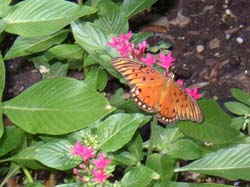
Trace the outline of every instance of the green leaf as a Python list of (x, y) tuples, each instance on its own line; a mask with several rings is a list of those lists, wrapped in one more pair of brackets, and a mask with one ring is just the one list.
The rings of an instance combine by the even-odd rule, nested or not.
[(55, 63), (50, 66), (48, 74), (46, 75), (48, 78), (57, 77), (65, 77), (67, 73), (69, 65), (68, 63), (63, 63), (57, 62)]
[(4, 3), (0, 2), (1, 6), (0, 7), (0, 17), (6, 17), (12, 10), (13, 12), (13, 8), (11, 5), (10, 7), (8, 3)]
[(119, 149), (127, 143), (129, 142), (136, 130), (141, 124), (144, 120), (145, 116), (141, 114), (114, 114), (99, 124), (99, 126), (97, 130), (98, 142), (100, 143), (100, 147), (103, 151), (108, 152), (113, 152)]
[(6, 126), (5, 129), (4, 133), (0, 140), (0, 157), (8, 153), (14, 149), (19, 145), (19, 143), (23, 137), (24, 133), (24, 131), (19, 128), (18, 128), (14, 126)]
[(83, 23), (77, 22), (72, 22), (71, 24), (72, 32), (77, 44), (78, 44), (89, 53), (93, 53), (98, 50), (103, 50), (108, 49), (107, 42), (111, 40), (111, 38), (106, 35), (100, 28), (92, 23), (86, 22), (81, 22)]
[(26, 187), (45, 187), (43, 184), (35, 182), (30, 182), (32, 183), (27, 183), (23, 186)]
[(58, 58), (60, 60), (67, 59), (71, 59), (73, 58), (78, 59), (82, 58), (83, 54), (83, 50), (79, 45), (75, 44), (60, 44), (62, 45), (57, 45), (49, 49), (48, 52), (52, 54)]
[(153, 126), (154, 130), (153, 143), (153, 147), (154, 147), (160, 151), (167, 150), (171, 145), (174, 142), (179, 138), (183, 137), (183, 135), (179, 130), (176, 125), (170, 124), (165, 127), (157, 126)]
[(94, 69), (88, 72), (85, 80), (84, 81), (88, 86), (96, 90), (103, 91), (107, 84), (108, 80), (108, 76), (106, 72), (102, 69), (98, 68), (99, 69)]
[[(115, 160), (120, 162), (128, 166), (135, 166), (139, 165), (141, 160), (142, 160), (144, 155), (143, 150), (143, 141), (139, 133), (135, 133), (135, 134), (128, 144), (125, 147), (125, 148), (120, 151), (116, 152), (114, 155)], [(129, 151), (124, 151), (124, 149), (127, 150)]]
[(27, 167), (33, 169), (44, 169), (44, 166), (42, 165), (35, 159), (34, 154), (37, 148), (41, 146), (43, 143), (41, 142), (36, 143), (36, 144), (21, 150), (21, 151), (18, 152), (17, 155), (15, 155), (8, 159), (8, 161), (12, 161), (19, 164), (22, 167)]
[(232, 121), (231, 126), (236, 129), (239, 130), (242, 128), (246, 120), (244, 117), (235, 117), (237, 118), (233, 118)]
[(125, 93), (123, 89), (121, 88), (120, 88), (117, 90), (116, 91), (110, 98), (109, 101), (112, 106), (116, 106), (117, 107), (125, 102)]
[(250, 174), (249, 176), (250, 168), (250, 145), (248, 144), (240, 144), (233, 147), (218, 150), (218, 151), (210, 153), (206, 155), (202, 158), (193, 162), (190, 164), (184, 167), (175, 169), (175, 172), (190, 171), (212, 175), (221, 177), (226, 178), (232, 180), (236, 180), (241, 179), (246, 180), (250, 180)]
[(129, 26), (128, 24), (128, 20), (125, 16), (123, 12), (119, 10), (119, 6), (111, 1), (107, 0), (105, 1), (99, 1), (98, 7), (99, 5), (100, 9), (100, 14), (101, 14), (97, 20), (95, 20), (95, 25), (99, 26), (105, 33), (110, 34), (112, 33), (113, 34), (127, 33), (128, 31)]
[(56, 187), (79, 187), (79, 183), (68, 183), (66, 184), (62, 184), (54, 186)]
[(159, 179), (159, 175), (155, 172), (149, 168), (148, 168), (144, 166), (140, 166), (126, 173), (123, 177), (121, 181), (122, 186), (125, 187), (144, 187), (148, 185), (152, 180), (156, 180)]
[(219, 106), (215, 101), (211, 100), (207, 100), (203, 99), (199, 104), (203, 113), (204, 117), (203, 123), (199, 124), (194, 122), (188, 121), (182, 121), (178, 122), (178, 125), (181, 131), (185, 134), (191, 137), (199, 140), (216, 144), (222, 144), (230, 142), (236, 139), (240, 136), (240, 132), (230, 126), (232, 120), (231, 119)]
[(157, 0), (142, 0), (138, 1), (130, 0), (124, 0), (122, 6), (121, 4), (120, 10), (122, 13), (123, 11), (127, 18), (130, 18), (136, 14), (143, 11), (144, 10), (151, 7)]
[(5, 58), (6, 60), (11, 59), (17, 57), (24, 56), (39, 52), (43, 51), (56, 44), (58, 44), (62, 42), (66, 39), (67, 36), (69, 31), (67, 30), (63, 30), (61, 31), (60, 31), (51, 35), (49, 35), (33, 38), (24, 37), (20, 36), (16, 39), (14, 43), (9, 50), (5, 56)]
[(250, 106), (250, 94), (247, 93), (239, 89), (234, 88), (232, 89), (231, 90), (232, 94), (236, 99), (245, 104), (249, 106)]
[(150, 155), (148, 159), (147, 166), (156, 172), (160, 175), (160, 179), (159, 183), (161, 184), (165, 184), (165, 186), (168, 186), (169, 182), (171, 181), (171, 179), (173, 176), (174, 167), (173, 167), (175, 163), (173, 159), (173, 158), (168, 155), (164, 154), (164, 155), (153, 153), (155, 154)]
[(202, 151), (199, 146), (192, 141), (193, 140), (187, 139), (180, 139), (171, 144), (168, 148), (166, 152), (171, 156), (174, 158), (178, 158), (186, 160), (191, 160), (196, 159), (201, 157), (202, 153)]
[(133, 33), (133, 35), (131, 41), (133, 43), (136, 45), (137, 45), (142, 42), (146, 40), (153, 35), (151, 32), (141, 32), (139, 33)]
[(205, 183), (196, 184), (192, 183), (176, 182), (171, 182), (170, 186), (168, 187), (234, 187), (230, 185), (219, 184)]
[(131, 140), (127, 146), (129, 151), (136, 157), (138, 162), (143, 158), (143, 141), (141, 135), (139, 133), (135, 133), (135, 135)]
[(8, 32), (15, 34), (28, 37), (33, 37), (51, 34), (61, 29), (75, 20), (80, 17), (94, 13), (97, 10), (92, 7), (84, 6), (80, 6), (74, 3), (68, 1), (56, 0), (42, 0), (44, 1), (36, 0), (26, 0), (15, 5), (15, 10), (6, 17), (4, 18), (7, 22), (7, 26), (5, 30)]
[(250, 107), (247, 106), (241, 103), (237, 102), (229, 102), (225, 103), (226, 108), (231, 112), (237, 115), (244, 115), (242, 116), (250, 115)]
[(7, 174), (4, 178), (0, 184), (0, 187), (3, 187), (5, 183), (7, 183), (10, 178), (18, 174), (20, 169), (20, 166), (14, 163), (11, 163), (9, 167), (9, 170)]
[(78, 165), (82, 161), (80, 157), (76, 156), (73, 157), (71, 154), (71, 149), (69, 148), (73, 145), (69, 143), (69, 142), (65, 140), (60, 140), (62, 141), (54, 142), (50, 142), (43, 145), (36, 149), (35, 156), (34, 155), (35, 159), (36, 159), (45, 165), (51, 168), (54, 168), (60, 170), (67, 170), (72, 168)]
[(13, 122), (18, 126), (28, 132), (34, 134), (38, 133), (51, 134), (63, 134), (78, 130), (88, 126), (107, 115), (113, 111), (105, 97), (101, 94), (87, 87), (83, 82), (69, 78), (58, 77), (52, 79), (44, 80), (34, 85), (23, 92), (18, 96), (11, 100), (4, 102), (4, 112), (10, 119)]
[(3, 124), (2, 117), (3, 119), (2, 115), (3, 111), (2, 110), (2, 98), (5, 85), (5, 68), (1, 53), (0, 54), (0, 112), (1, 116), (0, 121), (0, 139), (3, 134)]

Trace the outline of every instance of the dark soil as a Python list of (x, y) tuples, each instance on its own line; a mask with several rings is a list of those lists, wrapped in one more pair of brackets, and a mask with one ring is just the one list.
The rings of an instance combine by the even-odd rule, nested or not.
[(212, 97), (216, 96), (220, 99), (231, 97), (230, 88), (239, 88), (250, 93), (250, 16), (248, 8), (250, 7), (250, 1), (246, 0), (190, 0), (166, 1), (162, 0), (157, 2), (150, 12), (145, 15), (139, 15), (133, 19), (131, 23), (133, 27), (140, 31), (155, 31), (154, 35), (150, 41), (153, 45), (157, 41), (164, 41), (172, 43), (172, 51), (177, 60), (176, 65), (173, 70), (178, 77), (184, 79), (188, 86), (197, 83), (202, 88), (201, 90), (206, 92), (206, 97)]

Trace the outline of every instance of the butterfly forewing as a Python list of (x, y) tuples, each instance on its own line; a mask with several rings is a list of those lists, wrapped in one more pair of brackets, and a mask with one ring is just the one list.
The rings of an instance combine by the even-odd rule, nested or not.
[(164, 79), (163, 75), (151, 67), (147, 66), (144, 64), (140, 62), (131, 59), (125, 58), (114, 58), (112, 61), (113, 66), (122, 74), (130, 86), (131, 88), (131, 95), (132, 97), (138, 105), (139, 107), (148, 112), (156, 112), (160, 91), (162, 87)]
[(128, 83), (131, 88), (131, 95), (132, 97), (139, 107), (148, 112), (156, 112), (159, 119), (162, 123), (172, 123), (178, 120), (190, 120), (194, 121), (201, 122), (203, 118), (199, 107), (195, 100), (190, 96), (186, 92), (183, 88), (176, 83), (171, 77), (165, 77), (159, 72), (153, 68), (142, 63), (138, 61), (127, 58), (119, 57), (112, 59), (112, 63), (116, 70), (122, 74)]

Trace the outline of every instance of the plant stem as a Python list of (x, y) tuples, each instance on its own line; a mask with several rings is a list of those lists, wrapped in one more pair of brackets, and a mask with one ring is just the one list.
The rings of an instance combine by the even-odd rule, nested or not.
[(30, 173), (26, 167), (22, 167), (22, 169), (25, 175), (30, 183), (33, 182), (34, 182), (30, 174)]
[(151, 123), (151, 132), (149, 141), (149, 145), (147, 155), (146, 164), (148, 164), (148, 160), (150, 155), (152, 154), (153, 150), (153, 141), (155, 134), (155, 130), (154, 132), (155, 127), (157, 124), (157, 116), (155, 115), (154, 114), (153, 119)]
[(78, 0), (78, 4), (81, 5), (83, 4), (83, 1), (82, 0)]

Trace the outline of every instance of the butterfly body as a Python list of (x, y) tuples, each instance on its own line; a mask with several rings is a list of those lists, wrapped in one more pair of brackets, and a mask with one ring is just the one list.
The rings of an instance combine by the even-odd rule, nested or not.
[(159, 120), (163, 123), (172, 123), (178, 120), (190, 120), (200, 122), (204, 119), (203, 118), (200, 108), (194, 99), (186, 93), (185, 89), (179, 85), (173, 80), (173, 76), (166, 77), (154, 68), (143, 63), (129, 58), (118, 57), (112, 59), (112, 63), (116, 70), (122, 74), (128, 83), (131, 89), (130, 93), (133, 99), (141, 109), (147, 112), (152, 113), (156, 113)]

